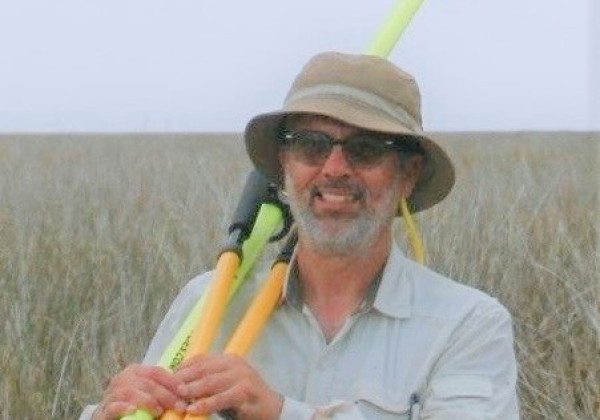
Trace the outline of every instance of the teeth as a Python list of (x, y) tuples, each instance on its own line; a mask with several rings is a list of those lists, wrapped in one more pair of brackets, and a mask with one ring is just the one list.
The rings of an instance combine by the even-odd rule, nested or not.
[(339, 202), (337, 203), (348, 202), (352, 201), (356, 198), (353, 195), (349, 194), (342, 194), (324, 193), (322, 192), (318, 195), (324, 200), (332, 202)]
[(327, 194), (323, 194), (321, 195), (324, 200), (331, 201), (338, 203), (342, 203), (347, 202), (352, 200), (352, 196), (348, 195)]
[(314, 187), (311, 192), (311, 197), (326, 201), (333, 203), (348, 203), (362, 200), (363, 194), (361, 190), (357, 188), (352, 188), (330, 187), (326, 187), (323, 186), (319, 187)]

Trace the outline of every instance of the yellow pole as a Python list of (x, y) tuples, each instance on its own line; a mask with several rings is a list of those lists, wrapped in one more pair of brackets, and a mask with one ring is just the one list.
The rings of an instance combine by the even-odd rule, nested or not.
[(241, 356), (246, 355), (255, 342), (276, 306), (280, 299), (288, 264), (287, 262), (277, 262), (273, 267), (267, 280), (255, 298), (226, 347), (225, 353)]
[[(237, 253), (230, 251), (225, 251), (220, 256), (216, 266), (215, 279), (203, 312), (203, 316), (200, 322), (193, 331), (185, 356), (185, 360), (189, 359), (194, 356), (206, 353), (211, 347), (224, 314), (231, 287), (237, 270), (240, 264), (240, 258)], [(161, 420), (181, 420), (183, 415), (172, 410), (168, 410), (161, 416)]]
[[(251, 304), (226, 347), (224, 353), (241, 356), (245, 356), (256, 341), (259, 336), (280, 299), (287, 270), (288, 262), (282, 261), (274, 264), (268, 278), (263, 285)], [(186, 414), (183, 420), (203, 420), (208, 418), (205, 416), (199, 416), (190, 414)]]
[[(387, 57), (422, 4), (424, 0), (399, 0), (396, 6), (373, 41), (366, 53), (383, 57)], [(418, 230), (408, 208), (406, 200), (402, 199), (400, 205), (402, 214), (414, 258), (419, 263), (423, 264), (425, 260), (425, 250)]]
[(406, 199), (402, 199), (400, 205), (402, 215), (413, 254), (415, 260), (421, 264), (424, 264), (425, 260), (425, 252), (423, 244), (415, 221), (414, 221), (408, 208)]

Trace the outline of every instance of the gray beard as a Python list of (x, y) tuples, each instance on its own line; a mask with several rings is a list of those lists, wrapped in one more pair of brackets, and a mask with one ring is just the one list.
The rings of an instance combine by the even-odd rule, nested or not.
[[(333, 215), (324, 217), (317, 217), (313, 212), (310, 206), (310, 197), (302, 197), (293, 187), (292, 183), (286, 174), (285, 179), (285, 185), (289, 201), (290, 209), (299, 232), (308, 242), (315, 251), (322, 255), (335, 256), (345, 256), (362, 253), (374, 245), (382, 231), (389, 228), (392, 224), (397, 211), (397, 203), (396, 190), (400, 180), (396, 179), (392, 186), (384, 194), (380, 209), (375, 209), (364, 206), (355, 217), (337, 217)], [(366, 191), (363, 195), (362, 200), (366, 200)]]

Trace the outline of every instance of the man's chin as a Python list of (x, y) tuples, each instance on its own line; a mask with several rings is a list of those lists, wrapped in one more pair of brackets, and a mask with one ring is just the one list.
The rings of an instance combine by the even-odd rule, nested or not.
[(353, 227), (357, 219), (357, 215), (339, 214), (329, 215), (326, 217), (320, 217), (315, 219), (316, 225), (321, 232), (329, 234), (339, 234)]
[(332, 203), (316, 202), (311, 206), (310, 210), (313, 216), (320, 219), (336, 218), (351, 219), (357, 218), (362, 210), (361, 206), (357, 202), (345, 203), (347, 202), (339, 203)]
[(314, 229), (307, 235), (314, 248), (324, 255), (339, 256), (353, 254), (362, 248), (361, 232), (351, 226), (338, 224), (334, 226), (330, 224), (326, 226), (319, 226)]
[(334, 223), (339, 221), (343, 221), (349, 223), (353, 222), (360, 218), (361, 214), (361, 210), (357, 209), (349, 209), (347, 208), (343, 209), (337, 208), (335, 209), (321, 209), (317, 210), (313, 209), (311, 212), (313, 218), (323, 223)]

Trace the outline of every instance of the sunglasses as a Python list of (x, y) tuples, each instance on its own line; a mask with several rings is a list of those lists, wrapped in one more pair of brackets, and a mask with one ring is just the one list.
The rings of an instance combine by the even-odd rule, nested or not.
[(313, 166), (318, 166), (324, 164), (335, 145), (340, 145), (347, 161), (354, 167), (366, 167), (378, 165), (390, 152), (408, 152), (410, 148), (414, 148), (418, 140), (410, 138), (411, 143), (407, 143), (395, 136), (371, 133), (359, 133), (349, 136), (343, 140), (336, 140), (327, 134), (319, 131), (302, 130), (298, 131), (283, 131), (282, 136), (282, 143), (285, 149), (289, 151), (304, 163)]

